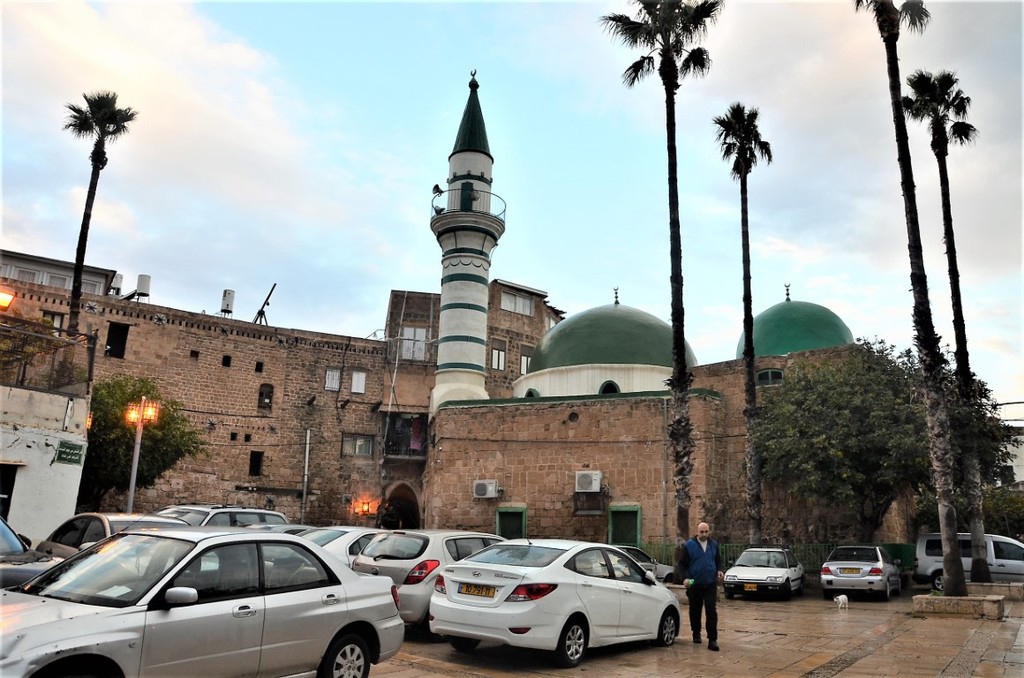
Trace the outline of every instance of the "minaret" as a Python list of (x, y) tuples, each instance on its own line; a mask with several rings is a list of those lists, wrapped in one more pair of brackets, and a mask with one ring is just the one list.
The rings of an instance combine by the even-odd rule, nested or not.
[(490, 256), (504, 230), (505, 203), (491, 192), (493, 158), (490, 153), (477, 91), (479, 87), (473, 70), (469, 84), (470, 92), (453, 150), (449, 157), (448, 190), (435, 189), (431, 227), (442, 250), (441, 300), (435, 384), (431, 396), (430, 411), (431, 417), (444, 401), (488, 399), (485, 384)]

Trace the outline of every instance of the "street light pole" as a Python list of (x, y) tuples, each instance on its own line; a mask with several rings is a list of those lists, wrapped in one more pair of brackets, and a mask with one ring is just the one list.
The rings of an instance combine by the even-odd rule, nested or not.
[(158, 402), (148, 401), (144, 395), (139, 403), (130, 404), (126, 416), (128, 423), (133, 423), (136, 430), (126, 508), (126, 513), (132, 513), (133, 509), (138, 465), (139, 461), (143, 428), (145, 423), (152, 423), (156, 421), (159, 409)]

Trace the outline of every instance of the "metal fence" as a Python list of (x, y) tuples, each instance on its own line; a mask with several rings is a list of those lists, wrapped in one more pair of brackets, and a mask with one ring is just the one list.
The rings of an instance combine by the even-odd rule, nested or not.
[(77, 395), (86, 395), (91, 380), (96, 340), (94, 335), (79, 335), (76, 339), (68, 338), (62, 330), (51, 325), (6, 315), (0, 319), (0, 384), (11, 386)]

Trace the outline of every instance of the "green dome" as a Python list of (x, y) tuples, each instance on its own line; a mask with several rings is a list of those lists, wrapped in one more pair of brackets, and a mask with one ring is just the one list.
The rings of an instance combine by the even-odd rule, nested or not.
[[(669, 324), (648, 313), (616, 303), (591, 309), (575, 315), (559, 323), (544, 335), (532, 356), (528, 373), (534, 373), (553, 368), (578, 365), (607, 364), (633, 364), (672, 367), (672, 332)], [(688, 343), (686, 349), (687, 365), (693, 367), (697, 362)]]
[[(835, 313), (823, 306), (807, 302), (787, 300), (775, 305), (756, 316), (753, 321), (754, 349), (756, 356), (772, 356), (785, 355), (793, 352), (834, 347), (853, 343), (854, 339), (850, 329)], [(742, 358), (745, 334), (741, 334), (736, 350), (736, 358)]]

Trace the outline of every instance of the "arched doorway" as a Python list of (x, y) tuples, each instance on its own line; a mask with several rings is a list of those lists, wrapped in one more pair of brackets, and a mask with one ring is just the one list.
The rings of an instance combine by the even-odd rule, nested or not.
[(391, 529), (401, 528), (406, 529), (418, 529), (420, 525), (420, 512), (418, 499), (414, 491), (408, 484), (400, 483), (391, 489), (386, 498), (385, 504), (387, 507), (381, 517), (381, 526)]

